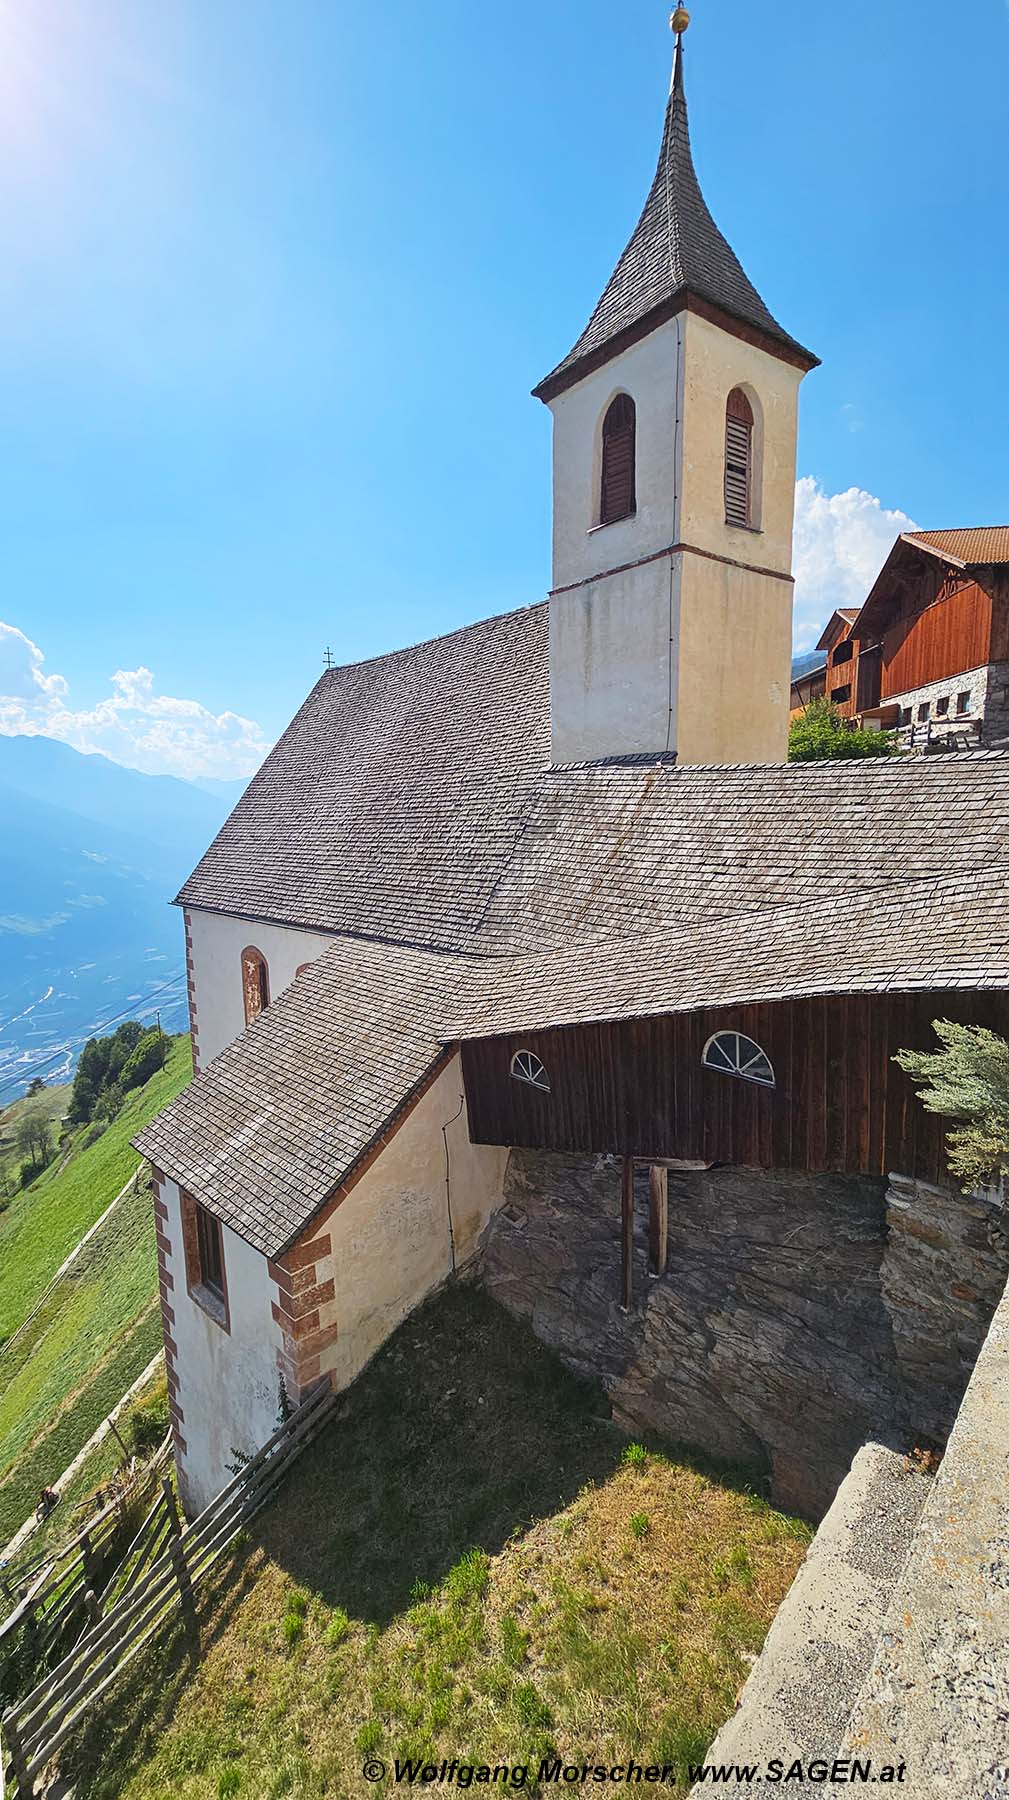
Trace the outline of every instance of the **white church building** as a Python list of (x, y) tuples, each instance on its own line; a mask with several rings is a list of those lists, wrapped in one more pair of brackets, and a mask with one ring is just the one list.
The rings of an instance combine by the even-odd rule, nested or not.
[[(195, 1081), (136, 1141), (155, 1169), (161, 1296), (176, 1455), (185, 1505), (198, 1510), (226, 1480), (236, 1452), (253, 1452), (274, 1430), (284, 1394), (295, 1401), (322, 1381), (346, 1387), (410, 1311), (447, 1279), (475, 1264), (501, 1210), (517, 1144), (690, 1169), (740, 1162), (885, 1178), (890, 1138), (850, 1132), (846, 1150), (788, 1149), (768, 1105), (796, 1110), (782, 1079), (782, 1054), (756, 1042), (755, 1010), (844, 995), (875, 1009), (896, 991), (955, 989), (962, 998), (1009, 985), (991, 961), (989, 922), (1009, 875), (1009, 762), (996, 755), (789, 767), (792, 541), (799, 388), (817, 360), (775, 320), (708, 213), (688, 140), (682, 13), (656, 177), (637, 226), (581, 338), (535, 392), (554, 414), (552, 589), (546, 600), (371, 661), (325, 671), (182, 890)], [(608, 1021), (706, 1017), (714, 1007), (727, 1028), (709, 1031), (697, 1055), (691, 1133), (671, 1114), (623, 1131), (635, 1103), (602, 1049), (584, 1052), (585, 1103), (564, 1100), (560, 1056), (577, 1028), (601, 1047)], [(508, 1038), (499, 1095), (478, 1056), (479, 1044)], [(628, 1301), (635, 1225), (624, 1181), (624, 1306)], [(712, 1155), (713, 1135), (745, 1128), (754, 1148)], [(511, 1098), (524, 1112), (515, 1126), (486, 1123)], [(922, 883), (944, 884), (942, 904), (921, 907)], [(927, 1166), (919, 1139), (906, 1155), (911, 1177)]]

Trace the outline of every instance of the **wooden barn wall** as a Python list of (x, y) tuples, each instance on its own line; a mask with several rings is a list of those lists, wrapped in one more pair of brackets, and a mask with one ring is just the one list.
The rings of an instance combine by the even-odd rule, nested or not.
[[(1009, 1031), (1009, 996), (927, 992), (910, 995), (829, 997), (669, 1016), (476, 1041), (462, 1046), (471, 1138), (478, 1143), (571, 1153), (591, 1152), (852, 1174), (906, 1173), (932, 1182), (946, 1179), (944, 1139), (949, 1124), (925, 1112), (907, 1076), (890, 1060), (899, 1048), (934, 1048), (933, 1019), (945, 1016)], [(772, 1090), (706, 1069), (700, 1059), (709, 1036), (720, 1029), (742, 1030), (764, 1048), (775, 1069), (776, 1087)], [(511, 1057), (518, 1048), (539, 1054), (549, 1073), (552, 1091), (543, 1093), (510, 1078)]]
[[(941, 679), (974, 669), (997, 659), (993, 654), (993, 605), (990, 596), (977, 584), (972, 582), (958, 592), (898, 621), (884, 634), (882, 698), (902, 694)], [(1000, 636), (1005, 633), (999, 608)]]

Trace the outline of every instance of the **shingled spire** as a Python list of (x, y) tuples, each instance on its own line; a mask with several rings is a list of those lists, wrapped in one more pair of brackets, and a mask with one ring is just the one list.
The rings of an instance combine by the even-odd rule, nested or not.
[(677, 38), (673, 76), (657, 170), (644, 210), (587, 327), (571, 352), (533, 392), (546, 402), (684, 308), (708, 312), (717, 322), (746, 336), (808, 371), (819, 361), (790, 336), (771, 314), (712, 218), (701, 191), (692, 156), (684, 82), (683, 21), (688, 16), (679, 8), (672, 21)]

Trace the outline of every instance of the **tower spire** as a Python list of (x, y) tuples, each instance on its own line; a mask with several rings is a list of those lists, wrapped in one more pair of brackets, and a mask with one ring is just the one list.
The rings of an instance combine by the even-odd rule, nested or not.
[(726, 328), (756, 333), (779, 355), (805, 369), (815, 367), (818, 359), (802, 347), (776, 320), (744, 272), (734, 252), (715, 224), (701, 191), (692, 157), (683, 67), (683, 36), (690, 23), (689, 11), (680, 4), (671, 15), (670, 24), (676, 38), (673, 78), (656, 173), (643, 213), (583, 334), (567, 357), (533, 392), (546, 402), (677, 313), (692, 307), (714, 308)]

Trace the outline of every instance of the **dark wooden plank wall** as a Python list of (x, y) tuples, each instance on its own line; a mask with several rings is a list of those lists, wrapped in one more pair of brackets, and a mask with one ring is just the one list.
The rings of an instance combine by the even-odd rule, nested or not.
[(993, 604), (990, 596), (976, 583), (970, 583), (957, 592), (897, 621), (884, 635), (882, 697), (886, 699), (987, 664), (993, 657)]
[[(1009, 996), (929, 992), (910, 995), (828, 997), (572, 1028), (465, 1044), (462, 1053), (472, 1139), (479, 1143), (570, 1152), (592, 1152), (861, 1174), (905, 1173), (936, 1182), (945, 1178), (945, 1122), (924, 1111), (909, 1080), (891, 1060), (898, 1048), (934, 1048), (933, 1019), (941, 1017), (986, 1024), (1009, 1034)], [(708, 1037), (722, 1028), (744, 1031), (765, 1049), (776, 1071), (773, 1091), (705, 1068), (700, 1059)], [(521, 1047), (539, 1054), (549, 1073), (552, 1091), (545, 1095), (510, 1078), (511, 1057)]]

